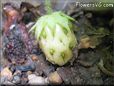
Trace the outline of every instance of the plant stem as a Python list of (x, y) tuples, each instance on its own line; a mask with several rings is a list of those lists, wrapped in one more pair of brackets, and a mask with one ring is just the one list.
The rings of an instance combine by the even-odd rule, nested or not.
[(51, 14), (53, 12), (51, 6), (51, 0), (45, 0), (45, 9), (47, 13), (47, 14)]

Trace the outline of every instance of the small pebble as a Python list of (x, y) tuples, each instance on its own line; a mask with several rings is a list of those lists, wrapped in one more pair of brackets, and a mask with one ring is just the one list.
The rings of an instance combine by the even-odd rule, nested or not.
[(37, 61), (38, 59), (38, 58), (34, 53), (32, 56), (31, 54), (31, 58), (33, 61)]
[(48, 76), (48, 78), (50, 83), (55, 84), (60, 84), (64, 81), (62, 79), (57, 72), (57, 71), (53, 72)]
[(11, 81), (15, 84), (21, 83), (20, 82), (20, 76), (16, 75), (13, 77), (13, 81)]
[(16, 84), (20, 83), (21, 79), (21, 74), (22, 76), (21, 71), (17, 70), (13, 75), (13, 77), (12, 81), (15, 85)]
[(32, 71), (27, 71), (28, 76), (29, 75), (32, 74)]
[(31, 63), (31, 64), (20, 66), (16, 66), (16, 70), (19, 70), (24, 72), (28, 71), (32, 71), (36, 69), (34, 68), (36, 68), (34, 63)]
[(1, 72), (0, 76), (2, 77), (6, 77), (10, 80), (12, 77), (12, 73), (8, 67), (5, 67)]
[(40, 76), (36, 76), (35, 74), (31, 74), (29, 75), (28, 76), (29, 82), (27, 83), (34, 85), (46, 85), (47, 83), (46, 79)]

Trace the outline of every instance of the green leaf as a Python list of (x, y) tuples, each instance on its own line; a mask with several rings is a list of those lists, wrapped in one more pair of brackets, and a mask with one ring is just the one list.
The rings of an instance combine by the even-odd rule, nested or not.
[(70, 31), (70, 29), (68, 25), (68, 19), (64, 17), (63, 17), (59, 14), (58, 13), (54, 15), (54, 18), (56, 22), (57, 23), (63, 27), (65, 28), (63, 29), (67, 29), (65, 30)]
[(64, 17), (65, 17), (70, 20), (75, 21), (75, 19), (67, 15), (62, 12), (59, 13)]

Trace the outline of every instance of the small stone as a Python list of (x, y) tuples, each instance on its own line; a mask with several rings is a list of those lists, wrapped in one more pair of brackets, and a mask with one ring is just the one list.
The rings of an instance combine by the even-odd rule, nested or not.
[(6, 77), (10, 80), (12, 77), (12, 73), (8, 67), (5, 67), (1, 72), (0, 76), (2, 77)]
[(16, 75), (13, 77), (13, 81), (11, 81), (15, 84), (16, 84), (20, 83), (21, 79), (20, 81), (20, 76)]
[(34, 54), (32, 56), (31, 54), (31, 59), (34, 61), (38, 61), (38, 57)]
[(55, 72), (51, 73), (48, 78), (50, 83), (57, 84), (61, 84), (63, 82), (61, 78), (57, 72), (56, 70)]
[(25, 65), (16, 66), (16, 70), (19, 70), (24, 72), (28, 71), (32, 71), (35, 70), (36, 67), (34, 63), (32, 61), (32, 63)]
[(34, 85), (46, 85), (48, 83), (45, 82), (45, 78), (44, 78), (40, 76), (36, 76), (35, 74), (31, 74), (29, 75), (28, 76), (29, 82), (27, 83)]
[(31, 74), (29, 75), (28, 76), (29, 81), (30, 80), (38, 76), (34, 75), (36, 74)]
[(22, 75), (21, 71), (17, 70), (13, 75), (13, 77), (12, 81), (15, 85), (16, 84), (20, 83), (21, 79), (21, 75)]
[(29, 75), (32, 74), (32, 71), (27, 71), (28, 76)]

